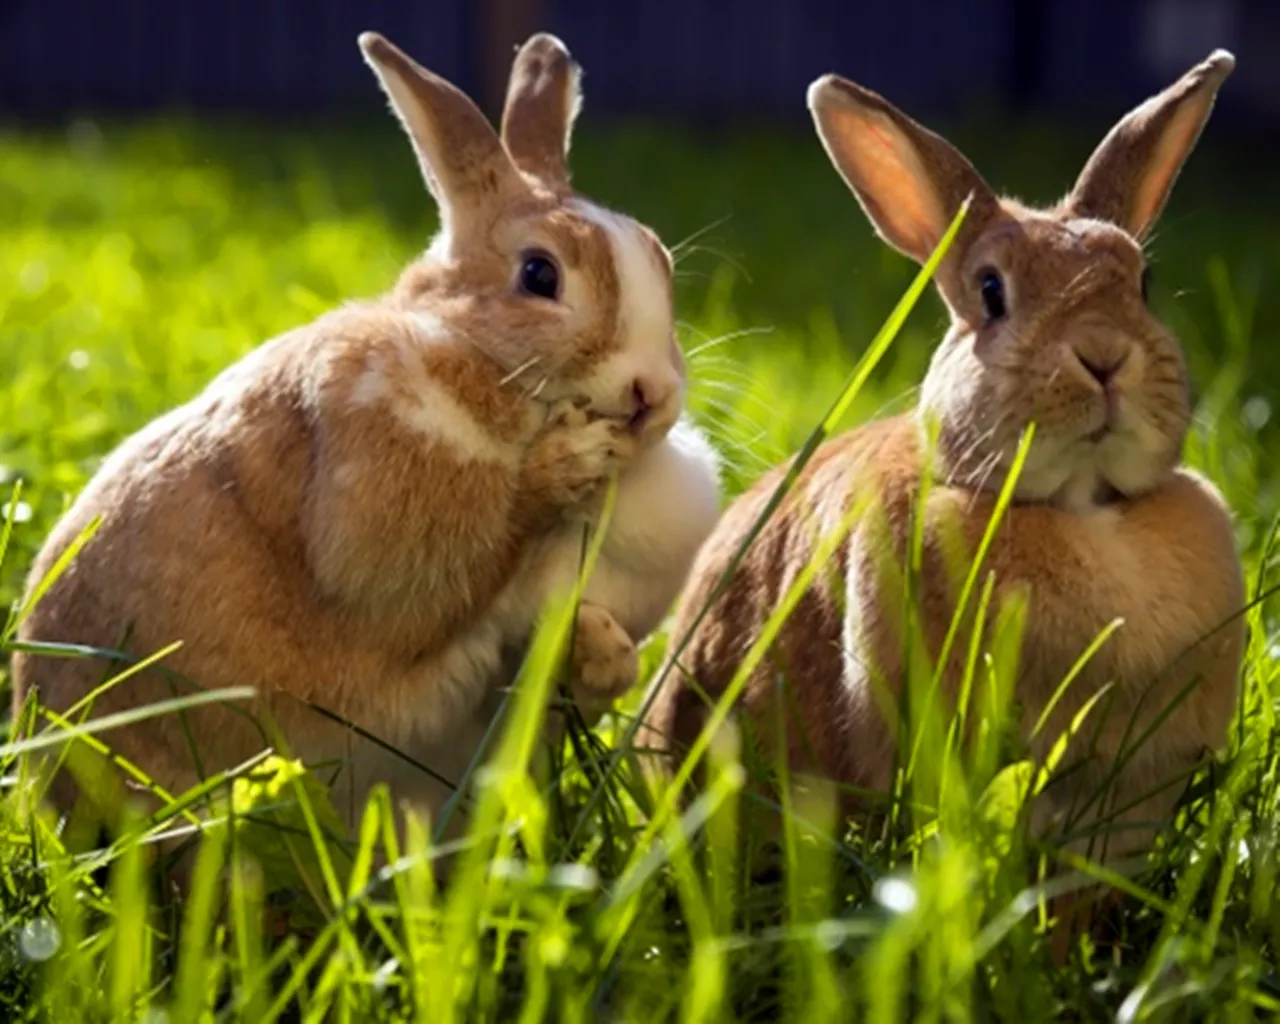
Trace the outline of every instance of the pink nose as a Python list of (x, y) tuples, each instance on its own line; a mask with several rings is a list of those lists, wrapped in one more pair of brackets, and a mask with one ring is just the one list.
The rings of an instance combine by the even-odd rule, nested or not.
[(667, 401), (674, 389), (672, 385), (664, 381), (660, 381), (650, 377), (638, 377), (633, 380), (631, 391), (631, 399), (634, 412), (640, 414), (661, 406)]
[(635, 412), (642, 413), (652, 407), (652, 403), (649, 398), (648, 393), (650, 390), (644, 381), (637, 379), (632, 386), (632, 398)]

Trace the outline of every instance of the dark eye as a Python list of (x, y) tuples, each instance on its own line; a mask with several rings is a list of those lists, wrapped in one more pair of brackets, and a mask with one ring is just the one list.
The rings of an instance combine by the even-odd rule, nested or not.
[(993, 269), (984, 269), (979, 276), (980, 292), (986, 315), (989, 321), (999, 320), (1006, 315), (1006, 308), (1004, 287), (1000, 275)]
[(1149, 292), (1152, 273), (1150, 266), (1144, 266), (1141, 276), (1140, 284), (1142, 299), (1145, 304), (1149, 301)]
[(556, 300), (559, 289), (559, 272), (555, 263), (548, 255), (541, 253), (532, 253), (525, 256), (520, 272), (519, 287), (524, 293), (551, 300)]

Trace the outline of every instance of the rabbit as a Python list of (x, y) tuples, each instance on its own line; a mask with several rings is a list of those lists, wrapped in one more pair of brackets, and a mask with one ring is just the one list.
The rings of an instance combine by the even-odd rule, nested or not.
[[(147, 774), (139, 796), (182, 793), (216, 771), (232, 769), (274, 742), (308, 763), (342, 763), (334, 800), (351, 828), (370, 784), (387, 782), (397, 802), (431, 816), (474, 753), (507, 650), (529, 636), (543, 600), (573, 578), (584, 527), (599, 516), (606, 481), (619, 478), (617, 506), (574, 633), (573, 691), (595, 707), (635, 683), (635, 643), (659, 623), (718, 514), (718, 469), (713, 448), (682, 412), (687, 373), (674, 331), (671, 256), (651, 228), (575, 193), (565, 163), (579, 103), (578, 69), (561, 40), (544, 33), (530, 38), (516, 54), (499, 133), (468, 97), (374, 32), (358, 42), (408, 137), (440, 214), (440, 231), (385, 296), (345, 304), (262, 345), (218, 375), (201, 394), (146, 426), (112, 452), (49, 535), (29, 574), (29, 596), (96, 519), (100, 525), (22, 622), (13, 669), (15, 714), (31, 694), (55, 713), (115, 714), (200, 688), (253, 687), (249, 704), (210, 703), (104, 733), (114, 755)], [(82, 803), (108, 827), (116, 820), (125, 780), (75, 742), (85, 770), (56, 773), (48, 798), (61, 811)], [(146, 656), (178, 640), (183, 645), (162, 661), (94, 694), (121, 663), (37, 654), (39, 642), (74, 643)]]
[[(875, 93), (834, 74), (813, 81), (806, 98), (825, 151), (882, 239), (919, 263), (930, 257), (966, 198), (972, 203), (933, 280), (951, 318), (910, 412), (869, 422), (820, 445), (736, 568), (731, 564), (790, 466), (780, 465), (729, 505), (698, 557), (672, 617), (670, 657), (646, 694), (646, 733), (664, 774), (707, 725), (708, 701), (722, 695), (764, 623), (816, 550), (848, 516), (853, 526), (835, 545), (832, 572), (819, 571), (730, 713), (771, 757), (785, 757), (794, 774), (834, 781), (845, 809), (859, 806), (849, 789), (887, 790), (898, 754), (894, 698), (904, 687), (902, 571), (916, 513), (924, 522), (918, 602), (927, 647), (936, 661), (958, 600), (954, 556), (975, 553), (1027, 425), (1036, 423), (1024, 466), (981, 570), (995, 574), (993, 609), (1016, 592), (1028, 600), (1014, 689), (1022, 736), (1040, 763), (1090, 697), (1114, 683), (1066, 754), (1062, 773), (1031, 806), (1035, 835), (1077, 831), (1067, 848), (1087, 856), (1124, 857), (1143, 852), (1172, 815), (1185, 779), (1205, 752), (1224, 747), (1236, 702), (1243, 647), (1243, 572), (1228, 506), (1209, 480), (1178, 462), (1192, 412), (1181, 346), (1147, 306), (1148, 264), (1142, 248), (1235, 60), (1221, 49), (1124, 117), (1099, 144), (1066, 197), (1043, 210), (995, 194), (962, 153)], [(1035, 737), (1032, 727), (1089, 643), (1117, 617), (1123, 621), (1064, 693)], [(951, 707), (969, 644), (963, 629), (944, 668), (942, 697)], [(1107, 811), (1088, 800), (1114, 767), (1119, 772)], [(1156, 731), (1120, 769), (1120, 747), (1151, 727)], [(1162, 722), (1158, 717), (1190, 682), (1190, 691)], [(1094, 757), (1081, 749), (1099, 731)]]

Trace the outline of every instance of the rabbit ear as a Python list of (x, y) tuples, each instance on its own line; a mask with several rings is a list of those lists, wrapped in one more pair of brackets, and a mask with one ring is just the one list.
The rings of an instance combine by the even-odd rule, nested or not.
[(1113, 222), (1139, 239), (1144, 237), (1160, 213), (1183, 164), (1195, 144), (1211, 112), (1219, 87), (1233, 69), (1236, 61), (1229, 52), (1219, 49), (1165, 90), (1140, 105), (1118, 122), (1091, 156), (1066, 201), (1066, 207), (1076, 214)]
[(969, 233), (979, 214), (995, 207), (996, 197), (967, 159), (941, 137), (915, 122), (879, 95), (841, 77), (827, 74), (810, 85), (806, 100), (827, 153), (883, 239), (918, 262), (924, 262), (937, 245), (966, 197), (973, 193), (973, 205), (964, 230)]
[(378, 33), (365, 32), (358, 39), (364, 57), (377, 76), (415, 149), (425, 181), (438, 205), (444, 230), (454, 234), (467, 231), (514, 191), (525, 186), (494, 129), (475, 104), (457, 88), (423, 68)]
[(552, 185), (567, 186), (569, 177), (566, 161), (574, 121), (581, 106), (580, 70), (563, 43), (553, 35), (541, 33), (531, 37), (520, 49), (513, 63), (502, 120), (501, 136), (512, 158), (520, 169)]

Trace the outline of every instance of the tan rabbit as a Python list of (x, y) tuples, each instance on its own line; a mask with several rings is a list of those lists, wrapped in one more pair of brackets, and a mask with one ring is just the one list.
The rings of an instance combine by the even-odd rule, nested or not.
[[(1235, 706), (1243, 640), (1243, 582), (1229, 511), (1213, 485), (1178, 463), (1190, 416), (1188, 385), (1178, 342), (1146, 306), (1147, 263), (1141, 247), (1207, 118), (1234, 58), (1218, 50), (1174, 84), (1129, 113), (1100, 144), (1066, 198), (1045, 210), (996, 196), (962, 154), (876, 94), (834, 75), (816, 80), (807, 96), (819, 134), (833, 162), (883, 239), (919, 262), (929, 257), (968, 194), (973, 205), (935, 280), (952, 322), (934, 355), (914, 413), (865, 425), (820, 447), (659, 685), (646, 723), (678, 754), (697, 736), (706, 719), (706, 696), (718, 697), (818, 542), (870, 493), (876, 502), (836, 550), (837, 573), (818, 576), (746, 690), (738, 712), (766, 745), (784, 720), (792, 768), (880, 791), (889, 785), (897, 735), (881, 699), (903, 688), (901, 569), (924, 471), (927, 424), (939, 429), (932, 485), (922, 510), (924, 547), (919, 609), (935, 659), (955, 607), (959, 580), (948, 570), (956, 527), (973, 555), (1025, 427), (1034, 420), (1035, 436), (1013, 500), (982, 567), (996, 574), (996, 601), (1023, 587), (1030, 598), (1014, 695), (1023, 707), (1025, 736), (1085, 648), (1115, 618), (1124, 620), (1068, 690), (1031, 747), (1041, 759), (1089, 697), (1115, 683), (1063, 763), (1085, 762), (1049, 788), (1035, 811), (1040, 829), (1067, 825), (1066, 812), (1082, 809), (1114, 765), (1126, 733), (1135, 741), (1191, 682), (1191, 691), (1124, 767), (1105, 808), (1095, 804), (1074, 827), (1082, 853), (1093, 823), (1092, 855), (1119, 856), (1149, 848), (1153, 825), (1168, 821), (1187, 774), (1206, 750), (1223, 747)], [(699, 557), (672, 624), (673, 645), (691, 628), (786, 470), (780, 466), (729, 507)], [(962, 631), (944, 675), (943, 698), (950, 707), (968, 643)], [(1095, 757), (1083, 747), (1101, 722)]]
[[(574, 194), (564, 162), (579, 101), (577, 68), (559, 39), (536, 35), (517, 53), (500, 135), (467, 97), (374, 33), (359, 42), (405, 128), (441, 214), (441, 232), (385, 297), (343, 307), (265, 344), (215, 379), (203, 393), (128, 439), (111, 455), (51, 534), (30, 575), (33, 588), (96, 515), (103, 525), (22, 625), (22, 640), (86, 644), (145, 655), (182, 640), (166, 667), (205, 689), (249, 685), (258, 693), (250, 708), (211, 705), (106, 733), (111, 748), (173, 794), (262, 750), (265, 738), (245, 712), (268, 711), (296, 757), (342, 764), (336, 802), (351, 814), (372, 782), (386, 780), (401, 799), (435, 810), (448, 790), (419, 766), (455, 781), (475, 753), (495, 688), (510, 677), (504, 655), (528, 637), (543, 601), (575, 574), (585, 525), (598, 515), (605, 481), (622, 470), (617, 509), (574, 639), (576, 691), (595, 708), (635, 682), (635, 644), (664, 614), (718, 511), (717, 469), (711, 449), (682, 415), (686, 371), (673, 328), (670, 255), (650, 229)], [(15, 702), (36, 691), (42, 705), (64, 712), (111, 674), (104, 662), (22, 654), (14, 659)], [(190, 692), (169, 675), (147, 670), (95, 697), (94, 717)], [(312, 710), (311, 701), (410, 756), (412, 764)], [(68, 807), (78, 790), (64, 773), (51, 794)]]

